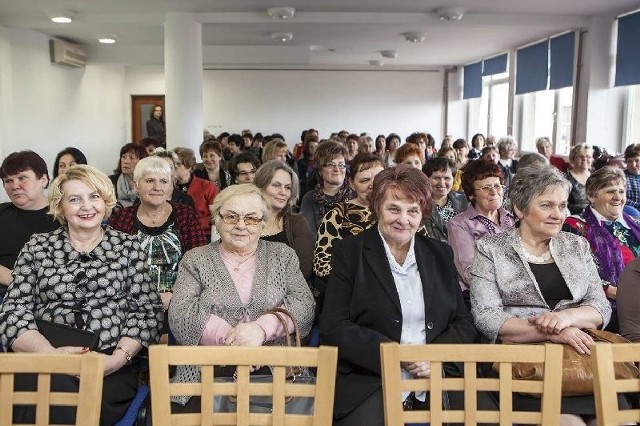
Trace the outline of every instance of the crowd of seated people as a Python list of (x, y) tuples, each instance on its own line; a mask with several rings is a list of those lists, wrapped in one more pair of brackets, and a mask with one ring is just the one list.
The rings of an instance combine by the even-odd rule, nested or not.
[[(607, 155), (585, 143), (572, 147), (567, 160), (552, 154), (552, 143), (547, 137), (536, 140), (537, 153), (517, 154), (518, 143), (511, 137), (473, 136), (471, 146), (462, 138), (446, 137), (438, 147), (429, 132), (417, 131), (404, 138), (395, 133), (374, 136), (342, 130), (323, 140), (317, 129), (304, 130), (292, 153), (281, 134), (264, 135), (247, 130), (206, 136), (199, 148), (200, 164), (193, 149), (180, 146), (167, 151), (152, 139), (123, 145), (114, 175), (108, 176), (96, 169), (79, 149), (68, 146), (55, 157), (51, 189), (46, 162), (32, 150), (12, 153), (3, 160), (0, 175), (10, 202), (0, 205), (0, 295), (0, 341), (6, 351), (21, 352), (102, 353), (105, 357), (105, 393), (102, 400), (103, 422), (112, 423), (121, 417), (135, 393), (139, 354), (167, 333), (170, 345), (282, 345), (286, 327), (266, 311), (284, 307), (292, 313), (304, 335), (315, 329), (317, 342), (340, 348), (334, 416), (336, 425), (383, 424), (379, 343), (388, 341), (423, 344), (514, 341), (521, 343), (548, 341), (568, 344), (580, 353), (588, 353), (593, 341), (582, 329), (602, 327), (640, 341), (640, 271), (640, 153), (640, 143), (628, 146), (623, 161)], [(48, 339), (43, 320), (94, 332), (97, 342), (92, 348), (60, 346)], [(566, 421), (589, 422), (595, 415), (592, 396), (561, 400)], [(403, 366), (404, 377), (429, 377), (429, 363), (416, 362)], [(179, 412), (199, 410), (199, 399), (175, 398), (173, 408)], [(199, 370), (193, 366), (177, 370), (175, 381), (197, 381)], [(403, 394), (408, 406), (425, 407), (425, 394)], [(63, 408), (51, 420), (72, 421), (73, 414)], [(14, 413), (26, 421), (34, 417), (32, 410), (21, 408)], [(478, 405), (496, 405), (490, 394), (479, 396)], [(62, 260), (53, 264), (43, 262), (42, 250)], [(528, 397), (513, 403), (525, 407), (537, 404)], [(34, 387), (28, 376), (15, 389)], [(61, 389), (73, 387), (73, 382), (61, 381), (54, 385)]]

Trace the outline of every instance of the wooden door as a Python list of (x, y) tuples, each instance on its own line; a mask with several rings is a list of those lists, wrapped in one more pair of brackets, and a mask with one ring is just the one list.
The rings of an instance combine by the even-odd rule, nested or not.
[(160, 105), (164, 108), (165, 95), (131, 95), (132, 109), (132, 142), (137, 143), (143, 138), (147, 137), (146, 124), (154, 105)]

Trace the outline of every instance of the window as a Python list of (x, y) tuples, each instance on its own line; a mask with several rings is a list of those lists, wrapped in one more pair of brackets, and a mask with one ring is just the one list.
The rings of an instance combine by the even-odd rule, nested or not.
[(571, 143), (571, 127), (573, 92), (573, 87), (567, 87), (562, 89), (541, 91), (518, 95), (522, 100), (522, 120), (520, 132), (521, 151), (536, 152), (535, 141), (538, 137), (545, 136), (550, 137), (554, 143), (554, 153), (558, 155), (568, 155)]
[(508, 73), (503, 73), (490, 76), (483, 77), (482, 95), (480, 99), (473, 99), (469, 101), (469, 115), (470, 119), (469, 138), (476, 133), (481, 133), (485, 135), (492, 135), (498, 138), (507, 135), (508, 105), (509, 86), (508, 79)]
[(627, 110), (625, 116), (626, 121), (625, 130), (626, 135), (625, 140), (625, 146), (634, 143), (640, 143), (640, 85), (629, 86)]

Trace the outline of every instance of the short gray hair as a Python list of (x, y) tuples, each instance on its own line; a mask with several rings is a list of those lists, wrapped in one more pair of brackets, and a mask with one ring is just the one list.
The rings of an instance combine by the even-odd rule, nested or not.
[(535, 152), (531, 152), (523, 155), (519, 158), (518, 165), (519, 168), (523, 168), (532, 165), (543, 166), (547, 166), (550, 164), (548, 159), (543, 155), (539, 153)]
[(501, 155), (502, 152), (506, 152), (509, 148), (511, 148), (515, 149), (516, 145), (515, 139), (511, 136), (504, 136), (506, 137), (501, 137), (498, 141), (497, 145), (498, 151)]
[(252, 184), (246, 183), (248, 184), (240, 184), (230, 185), (219, 193), (215, 198), (213, 203), (210, 207), (213, 222), (217, 225), (220, 218), (219, 213), (228, 201), (236, 197), (255, 195), (261, 200), (261, 210), (263, 214), (263, 220), (266, 220), (266, 215), (268, 211), (267, 201), (263, 193), (259, 188)]
[(570, 182), (554, 167), (546, 165), (530, 165), (526, 167), (519, 167), (509, 187), (509, 198), (513, 206), (526, 214), (534, 197), (541, 194), (554, 187), (562, 187), (568, 196), (571, 186)]
[(547, 142), (550, 144), (551, 144), (551, 142), (549, 138), (545, 136), (544, 136), (536, 139), (535, 145), (537, 149), (541, 148), (543, 144)]
[(165, 175), (170, 182), (172, 182), (172, 175), (171, 166), (163, 159), (157, 156), (151, 156), (139, 160), (134, 169), (133, 179), (136, 183), (145, 176), (155, 173)]
[(585, 185), (587, 196), (593, 197), (601, 189), (614, 183), (622, 182), (626, 187), (626, 177), (623, 171), (619, 167), (613, 166), (605, 166), (593, 172), (587, 180)]
[(285, 208), (282, 212), (283, 214), (287, 210), (291, 211), (298, 198), (299, 190), (299, 182), (298, 177), (292, 168), (278, 160), (271, 160), (258, 167), (253, 184), (263, 191), (265, 191), (268, 186), (271, 182), (276, 172), (280, 169), (290, 175), (291, 179), (291, 195)]
[(571, 148), (569, 155), (569, 161), (571, 162), (575, 161), (576, 157), (581, 153), (584, 151), (591, 151), (592, 156), (593, 154), (593, 148), (592, 146), (588, 144), (583, 142), (583, 143), (578, 144)]

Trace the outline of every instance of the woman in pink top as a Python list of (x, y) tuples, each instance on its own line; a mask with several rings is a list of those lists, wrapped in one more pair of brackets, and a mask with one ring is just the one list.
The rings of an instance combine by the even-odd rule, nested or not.
[[(301, 272), (296, 252), (287, 245), (261, 240), (260, 236), (266, 222), (267, 205), (260, 189), (251, 184), (240, 184), (230, 186), (218, 194), (211, 208), (213, 219), (221, 240), (189, 251), (183, 256), (174, 288), (174, 297), (169, 309), (169, 324), (179, 345), (238, 345), (243, 346), (280, 345), (284, 344), (285, 329), (276, 317), (266, 312), (273, 308), (285, 307), (298, 322), (302, 338), (309, 333), (314, 316), (315, 303), (311, 292)], [(178, 366), (174, 382), (193, 382), (199, 380), (200, 372), (197, 366)], [(200, 410), (200, 398), (176, 397), (173, 401), (181, 406), (174, 407), (180, 411)], [(289, 319), (288, 329), (293, 330)]]
[(474, 242), (485, 236), (503, 232), (515, 226), (515, 216), (502, 207), (504, 199), (504, 175), (499, 165), (490, 161), (479, 159), (468, 163), (463, 170), (462, 181), (462, 188), (470, 203), (466, 211), (456, 215), (447, 223), (448, 233), (448, 241), (453, 250), (455, 266), (458, 272), (459, 280), (467, 306), (470, 310), (469, 293), (469, 273), (476, 250)]

